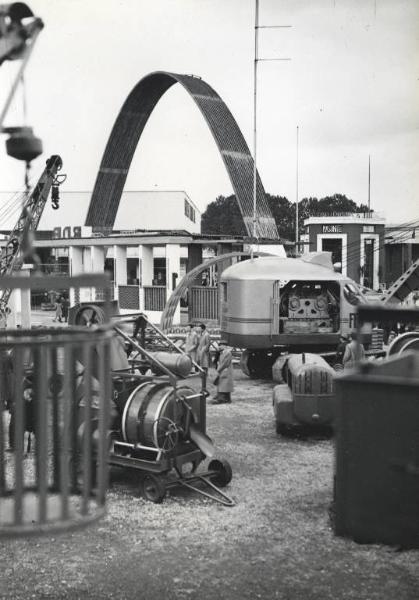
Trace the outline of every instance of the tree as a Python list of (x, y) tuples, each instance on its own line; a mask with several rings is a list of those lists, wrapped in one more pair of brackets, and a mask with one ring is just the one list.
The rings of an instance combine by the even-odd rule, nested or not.
[(201, 218), (201, 229), (202, 233), (220, 235), (218, 234), (246, 236), (247, 233), (235, 195), (225, 197), (220, 195), (215, 201), (210, 203), (207, 207)]
[[(234, 194), (228, 197), (220, 196), (215, 201), (209, 204), (201, 219), (201, 225), (202, 233), (246, 236), (247, 232)], [(336, 194), (324, 197), (319, 200), (315, 197), (303, 198), (299, 203), (299, 227), (300, 233), (304, 233), (304, 219), (321, 214), (342, 213), (351, 213), (368, 212), (368, 207), (362, 204), (358, 205), (343, 194)], [(295, 240), (295, 203), (290, 202), (286, 197), (267, 194), (266, 195), (270, 209), (276, 223), (279, 235), (283, 240)]]

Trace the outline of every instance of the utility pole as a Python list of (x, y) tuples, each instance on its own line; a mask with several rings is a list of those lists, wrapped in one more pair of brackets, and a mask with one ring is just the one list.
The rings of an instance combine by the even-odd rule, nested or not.
[[(258, 237), (256, 224), (257, 225), (256, 211), (257, 205), (257, 85), (258, 63), (262, 61), (266, 62), (277, 61), (288, 61), (292, 59), (288, 58), (259, 58), (258, 51), (259, 33), (259, 29), (267, 29), (290, 28), (293, 26), (289, 25), (259, 25), (259, 0), (255, 0), (255, 19), (254, 52), (254, 75), (253, 106), (253, 156), (254, 160), (253, 171), (253, 208), (252, 231), (252, 235), (253, 241), (257, 241)], [(253, 247), (252, 245), (251, 258), (253, 261)]]
[(296, 213), (295, 220), (296, 218), (295, 225), (295, 239), (296, 253), (299, 249), (299, 209), (298, 205), (299, 199), (299, 128), (297, 125), (296, 132)]
[(371, 177), (371, 166), (370, 155), (369, 155), (368, 174), (368, 210), (369, 214), (371, 212), (370, 203), (370, 195)]
[[(254, 50), (254, 81), (253, 116), (253, 156), (254, 160), (253, 171), (253, 210), (252, 233), (253, 242), (256, 240), (256, 217), (257, 195), (257, 78), (258, 56), (258, 46), (259, 24), (259, 0), (255, 0), (255, 19)], [(253, 261), (253, 244), (252, 249), (251, 257)]]

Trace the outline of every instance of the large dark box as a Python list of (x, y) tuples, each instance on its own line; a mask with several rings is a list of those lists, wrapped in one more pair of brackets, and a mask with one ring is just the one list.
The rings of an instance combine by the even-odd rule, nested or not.
[(335, 460), (335, 532), (339, 535), (348, 536), (361, 543), (378, 543), (419, 548), (419, 353), (412, 352), (393, 357), (380, 362), (366, 364), (336, 380), (336, 402), (337, 406)]

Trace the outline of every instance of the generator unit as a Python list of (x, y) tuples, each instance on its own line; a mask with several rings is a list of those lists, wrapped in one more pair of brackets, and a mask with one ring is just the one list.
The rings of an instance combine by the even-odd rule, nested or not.
[[(268, 375), (277, 357), (284, 351), (294, 353), (308, 352), (319, 353), (332, 353), (336, 350), (341, 334), (348, 334), (356, 328), (356, 309), (358, 305), (366, 304), (367, 300), (358, 284), (346, 276), (334, 270), (330, 252), (315, 252), (296, 258), (272, 257), (261, 257), (236, 263), (224, 271), (220, 280), (220, 317), (221, 333), (231, 346), (245, 349), (242, 364), (243, 371), (251, 377), (263, 377)], [(363, 333), (363, 342), (367, 350), (371, 341), (371, 328)], [(377, 345), (377, 334), (373, 343)]]
[(334, 371), (323, 358), (318, 355), (307, 353), (293, 354), (281, 359), (282, 365), (282, 376), (285, 383), (275, 386), (273, 393), (273, 408), (275, 417), (277, 433), (284, 433), (292, 431), (332, 426), (335, 412), (334, 407)]

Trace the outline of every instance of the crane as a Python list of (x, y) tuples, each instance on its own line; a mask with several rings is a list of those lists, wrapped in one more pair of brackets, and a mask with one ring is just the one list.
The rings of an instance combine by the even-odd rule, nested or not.
[[(51, 190), (52, 207), (56, 210), (59, 206), (59, 186), (66, 180), (66, 175), (57, 173), (62, 169), (62, 158), (57, 155), (52, 155), (46, 162), (46, 166), (31, 194), (26, 195), (26, 199), (23, 204), (20, 216), (7, 241), (6, 246), (0, 258), (0, 277), (12, 274), (12, 272), (20, 269), (24, 261), (29, 258), (33, 259), (33, 238), (49, 195)], [(12, 290), (8, 289), (0, 289), (0, 315), (7, 316), (9, 310), (7, 306)]]
[[(24, 84), (23, 75), (38, 36), (44, 25), (41, 19), (34, 16), (30, 8), (24, 2), (15, 2), (8, 4), (0, 4), (0, 66), (7, 61), (21, 61), (3, 107), (0, 111), (0, 133), (10, 135), (6, 142), (7, 152), (10, 156), (26, 162), (26, 173), (25, 178), (27, 189), (29, 189), (29, 174), (30, 162), (42, 153), (42, 140), (34, 135), (31, 127), (25, 126), (4, 127), (4, 122), (19, 84)], [(26, 111), (26, 103), (24, 99), (24, 114)]]

